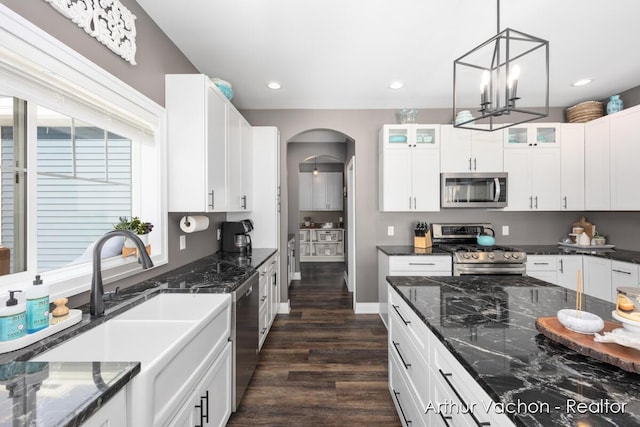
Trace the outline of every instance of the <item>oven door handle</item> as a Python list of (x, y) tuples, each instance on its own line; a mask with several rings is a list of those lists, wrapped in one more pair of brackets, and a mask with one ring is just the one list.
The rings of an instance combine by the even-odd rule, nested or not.
[(476, 266), (462, 266), (458, 264), (454, 266), (454, 275), (469, 274), (484, 274), (507, 275), (517, 275), (521, 276), (525, 274), (526, 270), (524, 264), (511, 264), (507, 267), (504, 265), (500, 267), (494, 266), (488, 266), (484, 267)]
[(494, 180), (496, 188), (494, 200), (492, 201), (497, 202), (500, 200), (501, 188), (499, 178), (494, 178)]

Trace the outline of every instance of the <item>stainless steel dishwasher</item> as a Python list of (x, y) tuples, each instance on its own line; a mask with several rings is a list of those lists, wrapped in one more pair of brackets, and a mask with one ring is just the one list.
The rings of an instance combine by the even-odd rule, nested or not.
[(245, 392), (255, 370), (259, 356), (259, 273), (257, 272), (232, 292), (232, 329), (231, 333), (233, 356), (233, 367), (232, 390), (233, 399), (232, 406), (235, 412)]

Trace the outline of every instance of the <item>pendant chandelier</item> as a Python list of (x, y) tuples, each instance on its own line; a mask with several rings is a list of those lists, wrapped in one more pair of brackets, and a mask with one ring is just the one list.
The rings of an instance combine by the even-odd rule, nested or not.
[(454, 61), (453, 100), (454, 127), (490, 131), (496, 130), (548, 116), (549, 110), (549, 43), (545, 40), (508, 28), (500, 31), (500, 0), (497, 0), (497, 34)]

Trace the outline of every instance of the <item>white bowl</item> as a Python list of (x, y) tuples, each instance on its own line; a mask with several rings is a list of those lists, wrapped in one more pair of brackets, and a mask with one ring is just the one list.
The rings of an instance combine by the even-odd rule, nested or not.
[(615, 311), (612, 312), (612, 317), (616, 320), (622, 323), (623, 328), (635, 334), (640, 334), (640, 322), (625, 318), (621, 316)]
[(592, 313), (581, 311), (577, 311), (573, 309), (563, 309), (558, 311), (557, 316), (560, 323), (568, 329), (572, 331), (584, 334), (592, 334), (601, 331), (604, 327), (604, 321), (598, 316)]

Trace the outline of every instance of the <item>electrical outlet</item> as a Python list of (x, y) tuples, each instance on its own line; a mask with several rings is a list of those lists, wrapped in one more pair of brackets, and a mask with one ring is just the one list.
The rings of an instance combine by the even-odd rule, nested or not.
[(388, 226), (387, 229), (387, 235), (390, 236), (394, 236), (395, 233), (394, 226)]
[(179, 238), (179, 249), (182, 250), (186, 249), (186, 236), (184, 235), (180, 235)]
[(221, 230), (219, 227), (216, 231), (216, 237), (218, 241), (221, 240)]
[(508, 236), (509, 234), (509, 227), (508, 225), (504, 225), (503, 227), (502, 225), (502, 235), (504, 236)]

